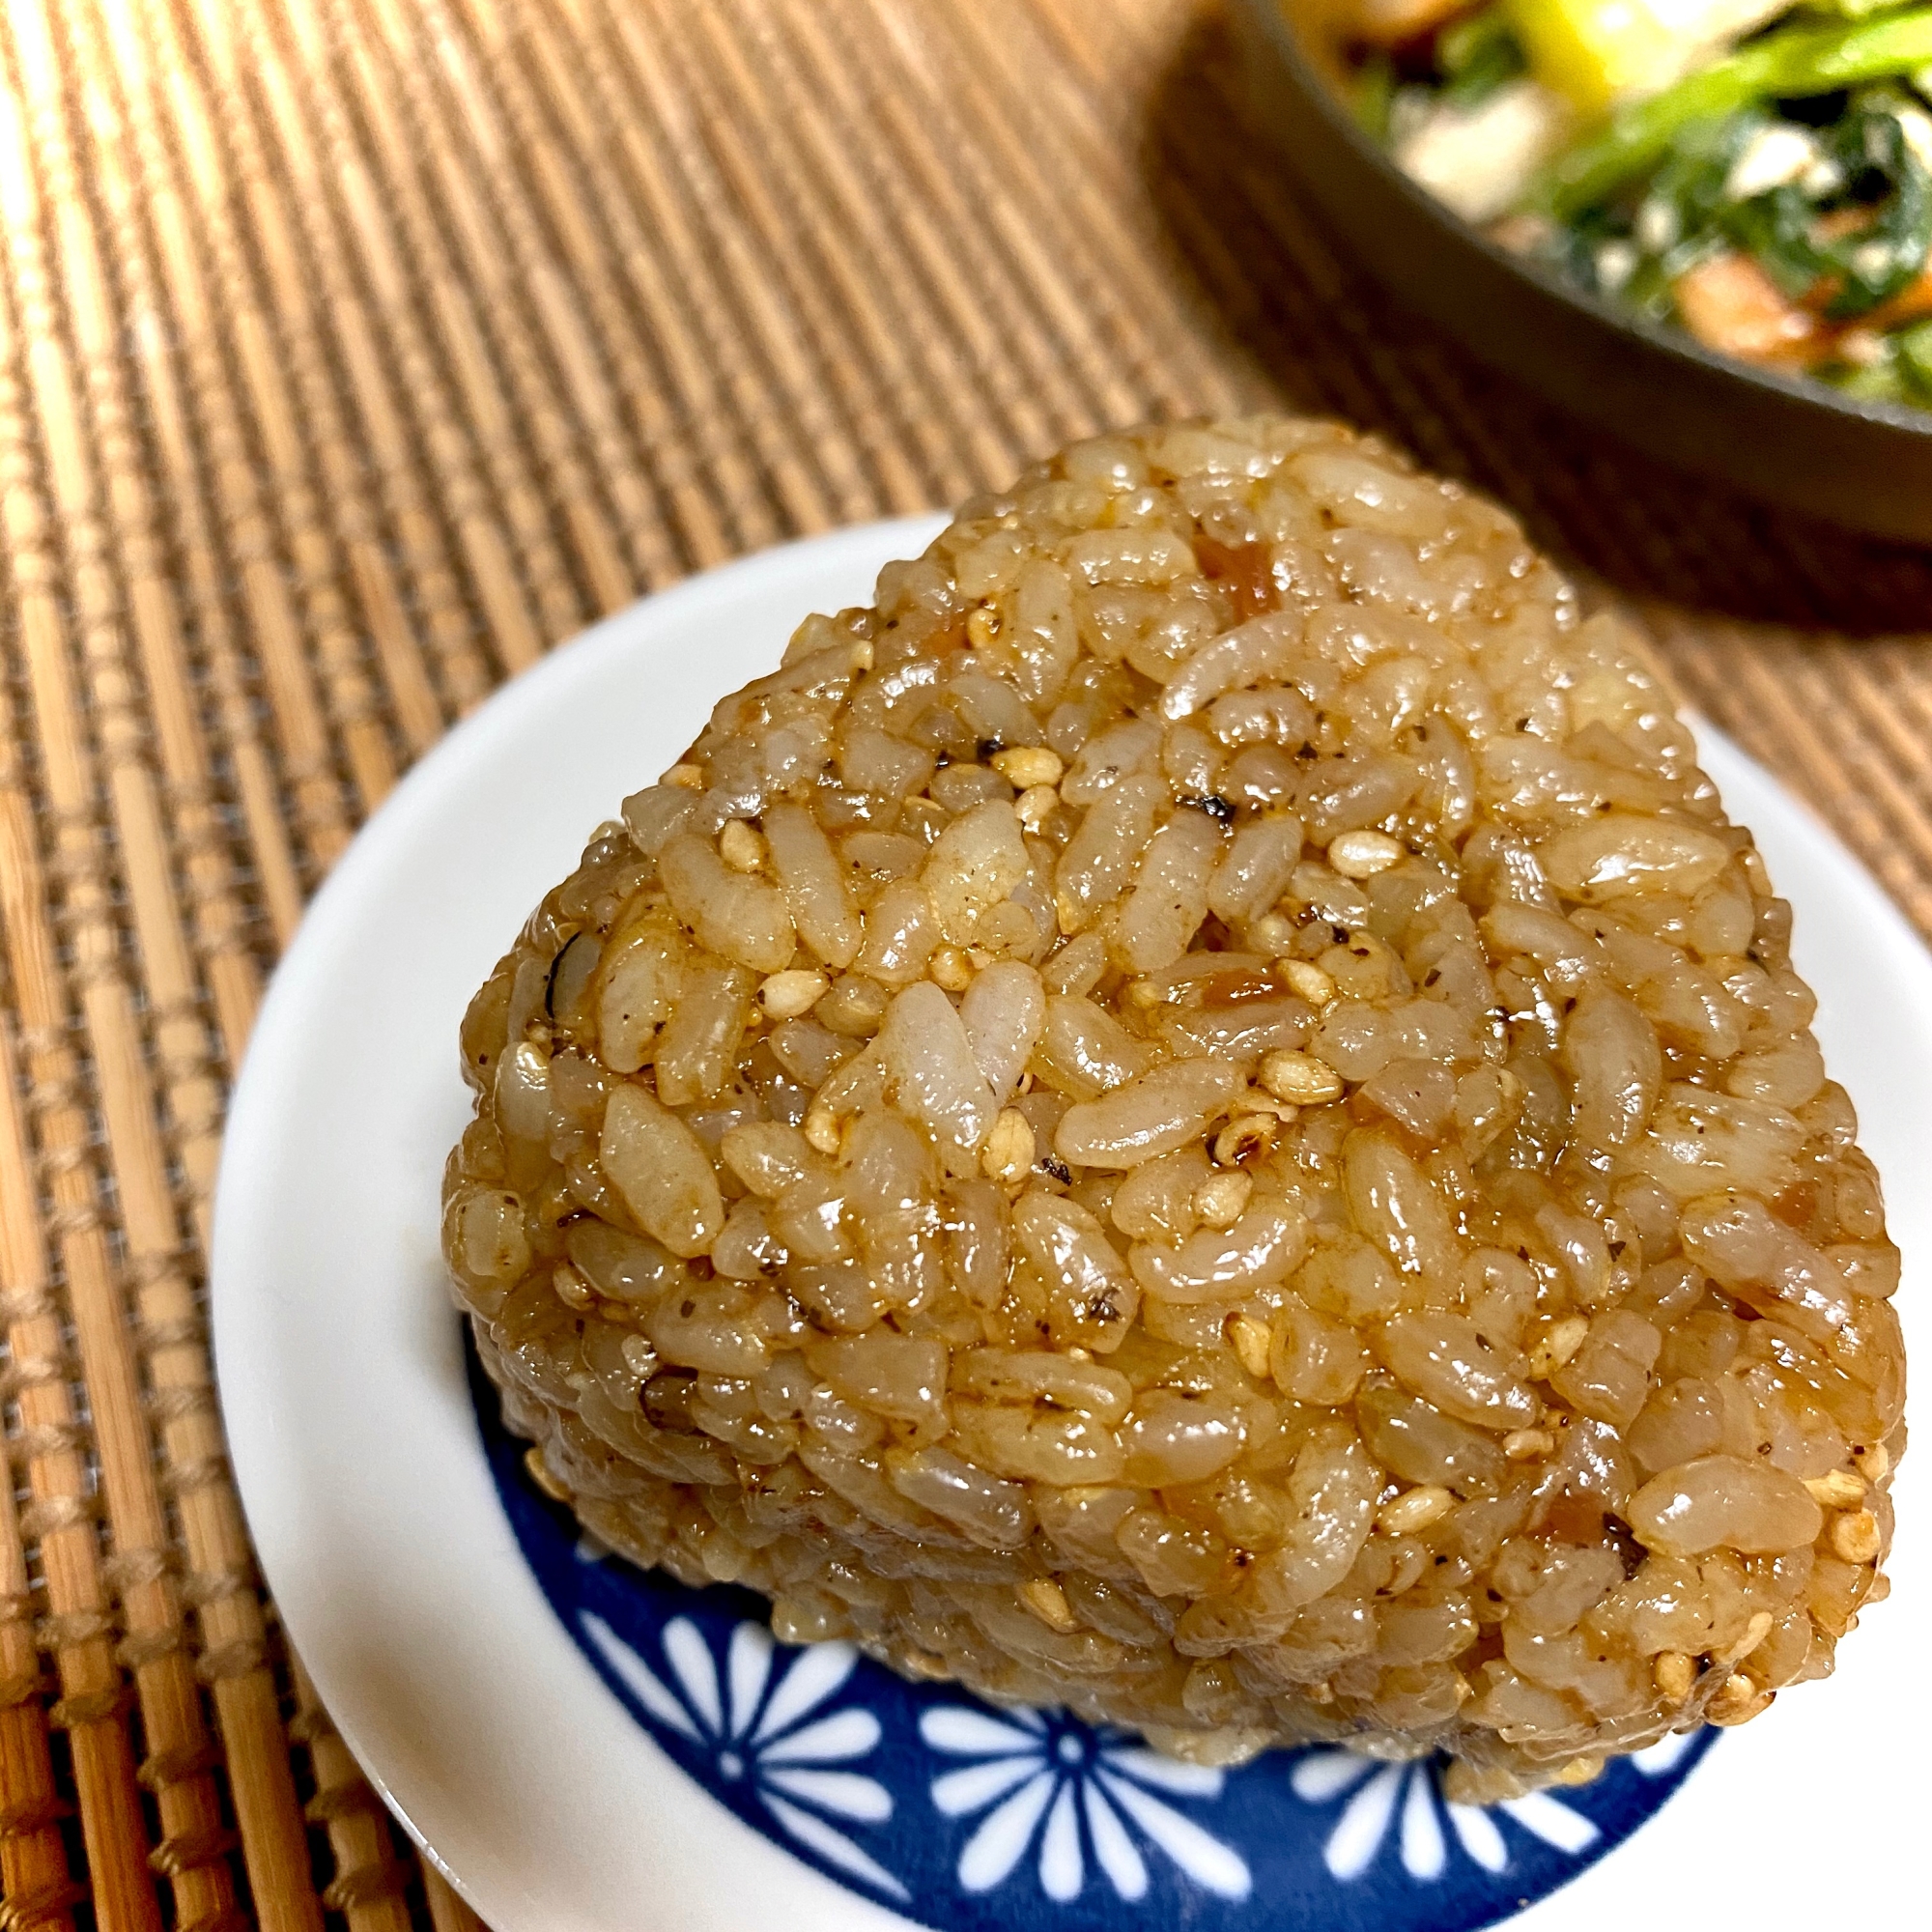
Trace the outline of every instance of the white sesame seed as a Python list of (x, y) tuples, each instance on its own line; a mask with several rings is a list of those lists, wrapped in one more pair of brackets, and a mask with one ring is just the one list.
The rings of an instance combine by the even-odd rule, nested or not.
[(1658, 1655), (1653, 1665), (1653, 1677), (1658, 1689), (1668, 1703), (1680, 1704), (1689, 1696), (1695, 1684), (1696, 1667), (1690, 1655), (1680, 1652), (1665, 1651)]
[(788, 969), (769, 977), (760, 985), (758, 995), (759, 1005), (769, 1019), (781, 1021), (800, 1016), (810, 1009), (829, 988), (824, 973), (810, 969)]
[(1018, 1586), (1018, 1594), (1025, 1606), (1056, 1633), (1068, 1635), (1079, 1628), (1062, 1585), (1050, 1578), (1037, 1577)]
[(725, 825), (719, 838), (720, 855), (727, 866), (740, 872), (753, 872), (761, 867), (766, 847), (760, 834), (743, 820), (733, 819)]
[(1390, 1535), (1411, 1534), (1439, 1520), (1454, 1508), (1455, 1497), (1445, 1486), (1424, 1483), (1408, 1490), (1380, 1507), (1377, 1519), (1378, 1525)]
[(1002, 629), (1001, 617), (997, 610), (983, 605), (970, 612), (967, 621), (967, 630), (970, 642), (976, 649), (984, 649), (996, 640)]
[(1030, 786), (1023, 791), (1015, 803), (1015, 810), (1027, 832), (1037, 834), (1060, 803), (1059, 793), (1053, 785), (1042, 783)]
[(1276, 1049), (1264, 1057), (1260, 1081), (1266, 1091), (1280, 1099), (1298, 1106), (1321, 1105), (1341, 1097), (1345, 1086), (1340, 1074), (1313, 1055), (1292, 1049)]
[(1037, 1153), (1036, 1135), (1025, 1115), (1010, 1107), (999, 1115), (981, 1151), (981, 1169), (989, 1178), (1008, 1182), (1022, 1180), (1033, 1168)]
[(1857, 1474), (1843, 1468), (1833, 1470), (1824, 1476), (1806, 1480), (1805, 1487), (1820, 1504), (1830, 1509), (1847, 1509), (1862, 1503), (1867, 1486)]
[(935, 950), (928, 964), (928, 977), (947, 991), (962, 992), (971, 984), (975, 975), (974, 964), (966, 952), (954, 946), (944, 945)]
[(1874, 1561), (1882, 1550), (1882, 1538), (1876, 1516), (1870, 1510), (1861, 1509), (1837, 1516), (1832, 1522), (1829, 1540), (1834, 1552), (1845, 1562), (1860, 1565)]
[(1278, 962), (1274, 970), (1297, 995), (1318, 1009), (1325, 1007), (1335, 998), (1337, 989), (1333, 978), (1323, 969), (1310, 962), (1297, 960), (1283, 960)]
[(1065, 761), (1050, 749), (1043, 747), (1013, 747), (996, 753), (989, 761), (993, 768), (1023, 792), (1037, 785), (1057, 785), (1065, 772)]
[(1559, 1319), (1549, 1326), (1529, 1351), (1526, 1373), (1531, 1380), (1543, 1379), (1562, 1367), (1574, 1356), (1587, 1335), (1590, 1324), (1588, 1319), (1578, 1314)]
[(1247, 937), (1254, 950), (1265, 955), (1276, 956), (1286, 953), (1293, 947), (1298, 929), (1292, 921), (1277, 913), (1270, 912), (1252, 922), (1248, 929)]
[(1245, 1209), (1253, 1188), (1253, 1178), (1237, 1168), (1210, 1175), (1196, 1189), (1193, 1199), (1194, 1210), (1208, 1227), (1223, 1229), (1232, 1226)]
[(1725, 1680), (1719, 1692), (1707, 1708), (1706, 1716), (1711, 1723), (1726, 1727), (1742, 1723), (1758, 1715), (1772, 1703), (1774, 1692), (1760, 1688), (1744, 1672), (1733, 1672)]
[(1237, 1358), (1250, 1375), (1260, 1380), (1268, 1375), (1272, 1337), (1267, 1325), (1252, 1316), (1242, 1314), (1232, 1318), (1228, 1324), (1227, 1332)]
[(1356, 880), (1369, 878), (1392, 867), (1405, 856), (1405, 849), (1399, 841), (1385, 834), (1368, 830), (1340, 833), (1330, 843), (1327, 852), (1328, 862), (1335, 871), (1344, 877)]

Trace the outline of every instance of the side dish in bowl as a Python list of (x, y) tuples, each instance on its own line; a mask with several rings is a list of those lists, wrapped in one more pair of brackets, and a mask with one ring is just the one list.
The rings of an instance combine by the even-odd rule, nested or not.
[(1315, 1739), (1397, 1757), (1448, 1749), (1459, 1795), (1486, 1799), (1570, 1778), (1674, 1730), (1756, 1717), (1782, 1688), (1818, 1677), (1881, 1581), (1905, 1390), (1895, 1252), (1845, 1094), (1827, 1078), (1787, 948), (1789, 916), (1627, 634), (1593, 617), (1502, 511), (1331, 425), (1262, 418), (1156, 428), (1079, 444), (963, 511), (920, 558), (885, 570), (873, 605), (803, 621), (781, 668), (721, 701), (689, 753), (598, 831), (472, 1002), (461, 1037), (476, 1113), (446, 1171), (443, 1245), (458, 1297), (537, 1477), (611, 1547), (694, 1584), (728, 1579), (765, 1594), (783, 1640), (850, 1639), (902, 1671), (1136, 1728), (1167, 1751), (1215, 1764)]
[(1548, 266), (1572, 285), (1646, 319), (1680, 328), (1708, 350), (1768, 370), (1813, 377), (1858, 399), (1932, 408), (1932, 6), (1874, 9), (1847, 0), (1291, 0), (1291, 11), (1326, 57), (1357, 118), (1411, 179), (1506, 248)]

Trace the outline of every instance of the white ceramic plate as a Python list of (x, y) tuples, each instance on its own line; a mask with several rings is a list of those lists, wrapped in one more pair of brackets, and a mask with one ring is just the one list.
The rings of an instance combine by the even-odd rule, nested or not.
[[(213, 1263), (215, 1351), (232, 1452), (257, 1548), (287, 1626), (351, 1747), (409, 1830), (497, 1932), (736, 1932), (779, 1907), (795, 1932), (903, 1924), (887, 1907), (827, 1875), (837, 1852), (804, 1863), (681, 1772), (551, 1608), (519, 1548), (485, 1461), (438, 1255), (438, 1189), (443, 1158), (469, 1111), (455, 1061), (457, 1019), (532, 905), (574, 864), (587, 832), (690, 742), (717, 696), (771, 666), (802, 614), (866, 600), (880, 563), (921, 550), (938, 525), (923, 519), (852, 530), (750, 558), (619, 613), (506, 689), (423, 760), (365, 829), (318, 897), (270, 991), (233, 1103), (217, 1208)], [(1789, 1693), (1771, 1716), (1719, 1744), (1651, 1823), (1514, 1925), (1608, 1932), (1647, 1906), (1667, 1924), (1814, 1925), (1858, 1909), (1904, 1922), (1908, 1875), (1921, 1870), (1922, 1740), (1932, 1725), (1932, 1691), (1907, 1634), (1927, 1604), (1924, 1452), (1905, 1464), (1892, 1603), (1868, 1614), (1833, 1682)], [(1856, 1098), (1907, 1264), (1902, 1307), (1911, 1345), (1927, 1350), (1932, 1203), (1916, 1183), (1932, 1087), (1932, 962), (1888, 900), (1832, 836), (1732, 746), (1705, 731), (1706, 764), (1798, 909), (1797, 964), (1819, 993), (1827, 1059)], [(1158, 1923), (1122, 1902), (1109, 1924)]]

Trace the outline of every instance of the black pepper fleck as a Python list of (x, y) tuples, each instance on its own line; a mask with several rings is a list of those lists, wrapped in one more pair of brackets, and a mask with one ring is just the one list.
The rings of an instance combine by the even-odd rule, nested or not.
[(1222, 824), (1231, 823), (1236, 816), (1237, 809), (1233, 802), (1218, 794), (1186, 794), (1179, 800), (1180, 806), (1200, 810)]

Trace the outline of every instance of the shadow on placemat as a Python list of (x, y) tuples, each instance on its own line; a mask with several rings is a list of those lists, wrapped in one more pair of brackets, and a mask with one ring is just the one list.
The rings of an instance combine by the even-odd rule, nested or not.
[(1624, 593), (1746, 619), (1824, 628), (1858, 636), (1923, 630), (1932, 618), (1932, 553), (1869, 539), (1740, 497), (1723, 488), (1666, 467), (1567, 416), (1475, 361), (1379, 289), (1302, 206), (1251, 119), (1236, 50), (1225, 23), (1212, 15), (1187, 35), (1151, 99), (1144, 158), (1148, 185), (1182, 275), (1212, 319), (1255, 359), (1294, 406), (1342, 415), (1406, 447), (1423, 463), (1496, 496), (1523, 516), (1536, 540)]

